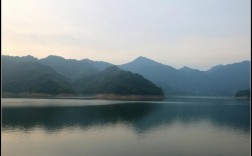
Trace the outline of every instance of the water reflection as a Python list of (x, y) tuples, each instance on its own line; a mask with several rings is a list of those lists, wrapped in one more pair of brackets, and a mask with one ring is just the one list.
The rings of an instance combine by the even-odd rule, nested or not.
[(250, 132), (250, 113), (249, 102), (245, 102), (232, 100), (213, 100), (187, 99), (185, 103), (178, 104), (178, 103), (135, 103), (125, 103), (110, 105), (82, 106), (62, 106), (58, 107), (54, 106), (38, 107), (2, 107), (2, 126), (3, 130), (16, 129), (20, 129), (28, 131), (36, 127), (42, 127), (49, 131), (56, 131), (68, 127), (75, 127), (88, 128), (93, 126), (97, 126), (111, 124), (121, 124), (130, 125), (139, 133), (143, 133), (156, 127), (161, 126), (167, 126), (176, 121), (184, 123), (188, 123), (206, 120), (218, 126), (227, 126), (234, 129), (238, 129), (246, 132)]
[(145, 104), (143, 105), (139, 103), (130, 103), (128, 104), (105, 105), (97, 106), (92, 106), (56, 107), (11, 107), (3, 108), (3, 119), (2, 121), (3, 125), (3, 129), (8, 128), (19, 128), (28, 130), (36, 126), (41, 126), (49, 130), (55, 130), (60, 129), (65, 127), (78, 126), (83, 128), (98, 125), (121, 123), (133, 122), (147, 115), (152, 111), (153, 111), (161, 105), (149, 104)]

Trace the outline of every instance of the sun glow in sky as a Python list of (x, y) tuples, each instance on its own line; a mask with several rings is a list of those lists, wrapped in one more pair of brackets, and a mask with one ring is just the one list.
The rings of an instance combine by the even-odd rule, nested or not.
[(249, 0), (142, 0), (53, 0), (2, 0), (2, 54), (19, 56), (30, 55), (41, 58), (51, 55), (58, 55), (67, 58), (81, 59), (88, 58), (94, 60), (100, 60), (110, 62), (116, 64), (122, 64), (130, 61), (139, 56), (144, 56), (165, 64), (178, 68), (185, 65), (194, 68), (205, 70), (217, 64), (224, 64), (237, 62), (245, 60), (250, 60), (251, 43), (251, 1)]

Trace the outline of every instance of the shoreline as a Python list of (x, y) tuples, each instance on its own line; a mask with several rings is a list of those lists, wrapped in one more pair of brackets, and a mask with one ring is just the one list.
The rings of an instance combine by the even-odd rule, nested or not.
[(128, 95), (110, 94), (105, 94), (87, 95), (81, 95), (65, 94), (51, 95), (47, 94), (33, 93), (32, 94), (28, 93), (22, 93), (18, 94), (14, 93), (3, 93), (1, 98), (21, 98), (40, 99), (88, 99), (93, 100), (91, 99), (104, 100), (124, 100), (133, 101), (137, 100), (142, 101), (161, 101), (166, 98), (164, 97), (166, 96), (152, 95)]
[(97, 100), (98, 99), (111, 100), (129, 100), (136, 101), (134, 100), (147, 101), (160, 101), (164, 100), (165, 96), (155, 95), (126, 95), (110, 94), (99, 94), (95, 96)]
[[(94, 95), (68, 94), (64, 94), (52, 95), (48, 94), (32, 93), (33, 94), (27, 93), (2, 93), (1, 99), (2, 98), (20, 98), (39, 99), (79, 99), (96, 100), (94, 99), (101, 100), (117, 100), (140, 101), (161, 101), (168, 98), (168, 96), (166, 95), (162, 96), (158, 95), (129, 95), (109, 94), (98, 94)], [(250, 97), (245, 97), (225, 96), (190, 96), (174, 95), (170, 95), (169, 98), (175, 98), (179, 97), (184, 98), (193, 98), (220, 99), (227, 99), (246, 100), (250, 100)]]

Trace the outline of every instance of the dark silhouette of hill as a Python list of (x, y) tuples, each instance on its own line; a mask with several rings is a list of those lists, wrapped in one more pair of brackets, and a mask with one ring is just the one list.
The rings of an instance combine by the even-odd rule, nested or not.
[[(184, 67), (180, 69), (176, 69), (170, 66), (162, 64), (144, 57), (138, 57), (138, 58), (128, 63), (118, 66), (121, 69), (142, 75), (146, 79), (152, 82), (163, 89), (164, 93), (168, 95), (193, 95), (234, 96), (236, 92), (245, 88), (250, 88), (250, 61), (246, 61), (225, 65), (218, 65), (206, 71), (201, 71), (196, 69), (192, 69), (188, 67)], [(87, 80), (93, 78), (101, 73), (108, 67), (113, 65), (109, 63), (100, 61), (94, 61), (87, 59), (80, 60), (68, 59), (58, 56), (53, 56), (51, 55), (42, 59), (38, 59), (28, 55), (23, 57), (2, 56), (2, 66), (3, 64), (2, 72), (3, 74), (10, 73), (10, 69), (20, 63), (36, 62), (48, 66), (58, 73), (76, 84), (82, 79), (83, 80), (81, 85), (83, 88), (88, 87)], [(103, 83), (110, 83), (109, 79)], [(81, 88), (75, 85), (78, 91)], [(92, 81), (88, 81), (93, 83), (93, 87), (95, 85)], [(124, 79), (121, 76), (120, 79)], [(95, 92), (94, 90), (89, 92)]]
[(13, 93), (17, 94), (22, 93), (31, 94), (35, 93), (46, 94), (56, 95), (57, 94), (70, 94), (74, 93), (74, 92), (73, 88), (67, 78), (59, 74), (50, 67), (46, 65), (41, 64), (37, 62), (17, 62), (13, 62), (8, 60), (4, 60), (2, 65), (2, 90), (4, 94), (3, 94), (5, 97), (6, 93)]
[[(88, 72), (84, 74), (76, 81), (71, 80), (57, 72), (51, 67), (47, 65), (40, 63), (40, 60), (34, 58), (29, 56), (27, 57), (16, 57), (4, 56), (2, 60), (3, 69), (2, 84), (2, 90), (4, 94), (4, 97), (21, 96), (29, 96), (36, 95), (33, 93), (37, 93), (47, 95), (72, 94), (70, 95), (103, 94), (128, 95), (159, 95), (163, 96), (163, 92), (162, 89), (156, 86), (151, 82), (147, 80), (138, 74), (134, 74), (130, 72), (120, 70), (118, 67), (114, 66), (109, 67), (102, 71), (97, 71), (104, 69), (104, 62), (96, 62), (89, 60), (84, 61), (94, 65), (87, 67), (96, 67), (89, 71), (85, 69)], [(67, 60), (66, 63), (64, 58), (53, 56), (47, 57), (47, 61), (50, 60), (53, 65), (52, 66), (56, 65), (59, 61), (58, 68), (63, 70), (69, 64), (73, 63), (74, 65), (70, 67), (63, 72), (65, 72), (78, 65), (79, 62), (75, 60)], [(78, 73), (77, 70), (73, 69), (76, 70), (70, 74)], [(81, 65), (78, 70), (80, 71)], [(60, 65), (65, 64), (62, 66)]]
[(84, 77), (79, 79), (80, 80), (75, 81), (74, 85), (77, 91), (83, 94), (109, 94), (130, 95), (163, 95), (163, 93), (162, 89), (154, 85), (153, 83), (146, 79), (142, 76), (138, 74), (134, 74), (130, 72), (126, 71), (124, 71), (115, 66), (110, 66), (112, 67), (109, 67), (103, 71), (93, 75)]
[(164, 65), (162, 64), (144, 57), (138, 57), (138, 58), (128, 63), (121, 65), (120, 68), (129, 71), (140, 74), (162, 88), (165, 93), (172, 94), (197, 95), (234, 95), (237, 91), (250, 86), (250, 61), (245, 61), (228, 65), (223, 65), (214, 67), (207, 71), (202, 71), (185, 67), (180, 69), (176, 69), (170, 66)]
[(94, 61), (87, 59), (80, 60), (70, 59), (65, 59), (62, 57), (50, 55), (50, 56), (47, 57), (40, 60), (41, 63), (51, 66), (54, 70), (72, 80), (75, 80), (83, 76), (86, 76), (91, 75), (103, 70), (108, 67), (112, 65), (112, 64), (100, 61)]
[[(174, 68), (170, 66), (161, 64), (157, 62), (144, 57), (138, 57), (138, 58), (126, 64), (119, 66), (121, 69), (129, 71), (143, 75), (144, 77), (153, 82), (157, 85), (163, 88), (163, 89), (166, 94), (175, 93), (182, 94), (186, 91), (183, 89), (185, 89), (184, 85), (186, 85), (185, 80), (185, 78)], [(177, 85), (181, 83), (183, 84), (179, 85)]]
[(211, 84), (216, 88), (217, 92), (218, 90), (221, 94), (221, 91), (231, 95), (233, 95), (239, 90), (241, 90), (245, 88), (250, 88), (250, 68), (251, 62), (249, 61), (245, 61), (241, 62), (232, 64), (224, 65), (219, 65), (214, 67), (207, 71), (206, 72), (209, 76), (211, 80)]

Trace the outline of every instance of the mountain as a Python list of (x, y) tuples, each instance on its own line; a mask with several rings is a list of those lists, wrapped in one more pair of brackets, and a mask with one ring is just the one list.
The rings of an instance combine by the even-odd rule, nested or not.
[(166, 94), (193, 95), (234, 95), (236, 91), (246, 88), (250, 87), (250, 61), (245, 61), (228, 65), (218, 65), (207, 71), (201, 71), (196, 69), (192, 69), (188, 67), (184, 67), (180, 69), (176, 69), (170, 66), (162, 64), (144, 57), (138, 57), (138, 58), (128, 63), (118, 66), (122, 69), (143, 75), (146, 78), (162, 88)]
[(2, 59), (2, 88), (3, 96), (6, 96), (16, 94), (23, 94), (28, 95), (37, 93), (40, 94), (56, 95), (59, 94), (70, 94), (74, 93), (74, 92), (73, 88), (68, 80), (63, 76), (54, 71), (52, 68), (46, 65), (41, 64), (35, 61), (34, 60), (30, 62), (28, 61), (23, 61), (17, 60), (19, 61), (4, 59)]
[(206, 72), (195, 69), (193, 69), (188, 67), (184, 67), (180, 69), (178, 69), (178, 72), (186, 79), (187, 85), (187, 94), (198, 95), (209, 95), (209, 94), (214, 92), (214, 88), (209, 84), (211, 81), (210, 77), (209, 76)]
[(130, 72), (121, 70), (117, 67), (116, 66), (112, 66), (107, 68), (103, 71), (93, 75), (79, 79), (79, 80), (75, 81), (74, 85), (77, 91), (83, 94), (107, 94), (128, 95), (159, 95), (163, 96), (163, 92), (162, 89), (156, 86), (151, 82), (146, 79), (142, 76), (138, 74), (134, 74)]
[[(45, 59), (40, 60), (29, 56), (25, 57), (20, 57), (2, 56), (2, 85), (3, 97), (29, 97), (46, 96), (65, 95), (69, 94), (74, 95), (100, 94), (109, 95), (107, 94), (120, 95), (122, 99), (139, 99), (143, 100), (147, 97), (152, 98), (159, 99), (164, 96), (162, 89), (158, 87), (138, 74), (134, 74), (130, 72), (121, 70), (117, 67), (104, 62), (97, 62), (86, 59), (81, 61), (66, 59), (56, 56), (50, 56)], [(79, 78), (75, 77), (78, 80), (73, 80), (69, 79), (61, 73), (56, 71), (53, 67), (68, 75), (79, 73)], [(106, 66), (110, 66), (105, 69), (103, 68)], [(101, 98), (108, 98), (106, 97), (98, 97)], [(86, 74), (82, 71), (88, 72)]]
[(242, 62), (235, 63), (233, 64), (223, 65), (219, 65), (214, 67), (207, 71), (205, 72), (208, 74), (212, 81), (211, 82), (214, 87), (218, 90), (227, 92), (228, 94), (232, 94), (232, 95), (239, 90), (241, 90), (245, 88), (249, 88), (250, 86), (250, 68), (251, 62), (249, 61), (244, 61)]
[[(178, 69), (160, 63), (145, 57), (139, 57), (128, 63), (118, 66), (121, 69), (142, 75), (147, 80), (152, 82), (157, 86), (161, 87), (166, 95), (192, 95), (225, 96), (234, 96), (236, 92), (245, 88), (250, 88), (250, 61), (246, 61), (225, 65), (218, 65), (206, 71), (202, 71), (190, 68), (185, 66), (185, 67)], [(113, 86), (112, 79), (116, 82), (120, 81), (111, 76), (117, 76), (112, 74), (106, 76), (101, 73), (108, 72), (107, 68), (112, 66), (112, 64), (100, 61), (94, 61), (87, 59), (80, 60), (68, 59), (58, 56), (51, 55), (42, 59), (38, 59), (28, 55), (23, 57), (2, 56), (2, 64), (3, 66), (2, 71), (3, 75), (11, 75), (18, 71), (13, 72), (12, 68), (15, 69), (20, 65), (31, 62), (39, 64), (39, 66), (43, 66), (53, 70), (56, 77), (69, 84), (74, 83), (77, 90), (89, 93), (96, 93), (98, 88), (103, 88), (100, 90), (105, 90), (105, 87)], [(33, 68), (35, 75), (41, 74)], [(128, 83), (122, 76), (118, 77)], [(129, 81), (136, 86), (138, 85), (133, 81)], [(18, 69), (21, 71), (25, 72), (25, 69)], [(95, 88), (97, 83), (100, 87)], [(86, 88), (92, 89), (92, 86), (94, 90), (89, 90)], [(26, 68), (30, 70), (30, 66)], [(44, 69), (42, 71), (50, 71)], [(79, 87), (75, 84), (81, 85)], [(41, 70), (40, 67), (37, 68)]]
[(8, 56), (2, 55), (2, 60), (7, 60), (13, 63), (7, 66), (23, 62), (37, 62), (42, 64), (47, 65), (54, 69), (57, 72), (72, 80), (76, 80), (80, 77), (91, 75), (101, 71), (110, 66), (112, 66), (112, 64), (106, 62), (100, 61), (94, 61), (87, 59), (80, 60), (70, 59), (66, 59), (60, 56), (50, 55), (47, 57), (42, 59), (38, 59), (30, 55), (21, 57), (15, 56)]
[[(137, 73), (144, 76), (144, 77), (153, 82), (157, 85), (161, 87), (162, 87), (166, 94), (175, 93), (181, 93), (185, 92), (183, 86), (186, 85), (185, 80), (185, 78), (174, 68), (170, 66), (161, 64), (157, 62), (141, 56), (131, 62), (119, 66), (121, 69), (133, 72), (133, 73)], [(181, 85), (179, 84), (182, 83)]]
[(181, 68), (183, 69), (178, 70), (170, 66), (162, 64), (157, 62), (141, 56), (131, 62), (124, 64), (120, 66), (121, 69), (129, 71), (143, 75), (146, 78), (162, 88), (166, 94), (180, 94), (178, 95), (195, 94), (204, 93), (207, 88), (204, 84), (205, 84), (205, 79), (206, 75), (205, 73), (198, 70), (191, 69), (187, 67)]
[(72, 80), (75, 80), (79, 78), (80, 77), (91, 75), (103, 70), (108, 67), (112, 65), (112, 64), (100, 61), (94, 61), (87, 59), (80, 60), (70, 59), (64, 59), (63, 57), (50, 55), (50, 56), (47, 57), (40, 60), (41, 63), (48, 65), (54, 69), (54, 70)]
[(3, 61), (9, 61), (13, 63), (29, 62), (34, 62), (38, 61), (38, 59), (30, 55), (20, 57), (18, 56), (14, 56), (2, 55), (1, 58)]

